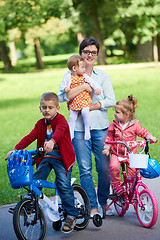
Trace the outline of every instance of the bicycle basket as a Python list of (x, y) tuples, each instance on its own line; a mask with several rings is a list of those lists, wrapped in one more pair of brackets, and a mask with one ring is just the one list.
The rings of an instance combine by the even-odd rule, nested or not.
[(11, 184), (12, 188), (17, 189), (21, 187), (27, 186), (31, 184), (32, 180), (33, 170), (32, 161), (32, 157), (28, 151), (26, 150), (17, 150), (11, 154), (8, 160), (7, 169), (8, 176)]
[(140, 172), (143, 177), (151, 179), (156, 178), (160, 176), (160, 166), (157, 160), (155, 159), (150, 159), (149, 157), (148, 162), (148, 167), (145, 169), (140, 169)]
[(21, 187), (27, 186), (31, 184), (32, 182), (33, 170), (33, 166), (27, 166), (23, 165), (25, 166), (17, 166), (9, 168), (7, 170), (8, 175), (12, 188), (17, 189)]
[(147, 168), (148, 164), (148, 161), (149, 155), (145, 154), (132, 153), (130, 154), (129, 155), (130, 167), (133, 168)]

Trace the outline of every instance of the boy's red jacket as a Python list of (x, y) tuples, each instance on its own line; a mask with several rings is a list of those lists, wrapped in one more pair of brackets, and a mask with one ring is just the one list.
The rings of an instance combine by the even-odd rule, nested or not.
[[(53, 132), (52, 138), (56, 144), (58, 144), (63, 164), (67, 172), (74, 164), (75, 162), (75, 155), (72, 143), (71, 141), (69, 127), (67, 122), (64, 116), (58, 113), (51, 121), (51, 125)], [(37, 149), (41, 147), (43, 147), (45, 140), (47, 129), (47, 124), (45, 120), (45, 118), (43, 118), (38, 121), (35, 125), (34, 129), (27, 135), (16, 145), (14, 149), (17, 150), (24, 149), (34, 141), (37, 140)], [(40, 163), (43, 157), (41, 157), (37, 160), (36, 166), (37, 168)]]

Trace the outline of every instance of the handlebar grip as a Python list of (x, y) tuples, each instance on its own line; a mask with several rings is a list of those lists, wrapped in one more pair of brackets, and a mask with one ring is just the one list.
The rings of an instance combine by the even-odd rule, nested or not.
[(157, 140), (155, 143), (153, 140), (149, 139), (150, 144), (157, 143)]
[(104, 143), (109, 144), (117, 144), (119, 142), (117, 141), (107, 141)]

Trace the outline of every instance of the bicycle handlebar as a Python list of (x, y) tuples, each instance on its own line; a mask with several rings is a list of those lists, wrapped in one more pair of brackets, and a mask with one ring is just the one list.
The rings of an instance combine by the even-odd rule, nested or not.
[(39, 147), (41, 148), (33, 150), (28, 150), (28, 152), (32, 155), (34, 155), (33, 159), (32, 166), (36, 163), (38, 158), (44, 154), (45, 152), (43, 147)]
[(151, 140), (138, 140), (136, 141), (129, 141), (125, 142), (121, 141), (107, 141), (104, 143), (109, 144), (120, 144), (124, 145), (129, 153), (131, 153), (130, 148), (133, 147), (131, 148), (138, 147), (142, 147), (142, 150), (139, 152), (140, 154), (144, 152), (146, 146), (149, 142), (150, 144), (155, 143)]

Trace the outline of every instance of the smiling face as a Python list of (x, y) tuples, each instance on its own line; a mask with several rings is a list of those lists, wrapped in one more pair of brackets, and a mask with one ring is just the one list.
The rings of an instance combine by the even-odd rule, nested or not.
[(56, 101), (50, 100), (43, 100), (41, 103), (40, 107), (40, 111), (44, 117), (48, 120), (51, 120), (56, 114), (57, 113), (59, 112), (60, 108), (55, 102)]
[[(81, 55), (84, 59), (87, 65), (92, 65), (93, 67), (93, 65), (97, 59), (98, 56), (97, 50), (98, 52), (98, 50), (96, 46), (97, 45), (89, 45), (87, 46), (82, 50), (82, 54)], [(96, 53), (97, 53), (96, 55), (95, 53)], [(90, 52), (87, 52), (88, 51)]]

